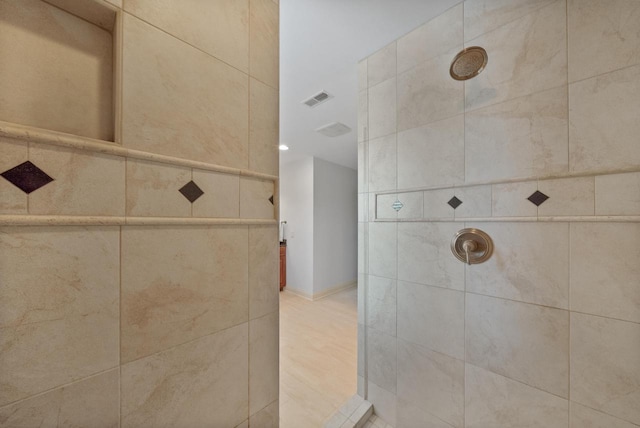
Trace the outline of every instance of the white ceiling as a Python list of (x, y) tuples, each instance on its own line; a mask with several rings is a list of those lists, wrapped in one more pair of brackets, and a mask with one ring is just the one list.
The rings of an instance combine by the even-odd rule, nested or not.
[[(355, 169), (357, 168), (357, 62), (459, 2), (461, 0), (280, 0), (280, 142), (289, 146), (291, 150), (281, 153), (281, 162), (286, 163), (291, 156), (306, 154)], [(315, 129), (332, 122), (341, 122), (353, 129), (350, 133), (336, 138), (329, 138), (317, 133)], [(311, 109), (300, 102), (321, 90), (327, 91), (335, 97)]]

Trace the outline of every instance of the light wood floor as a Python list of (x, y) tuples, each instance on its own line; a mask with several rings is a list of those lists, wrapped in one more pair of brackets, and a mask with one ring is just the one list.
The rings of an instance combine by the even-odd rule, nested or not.
[(357, 289), (353, 288), (312, 302), (285, 291), (280, 294), (280, 428), (309, 428), (322, 427), (324, 422), (356, 392), (357, 386)]

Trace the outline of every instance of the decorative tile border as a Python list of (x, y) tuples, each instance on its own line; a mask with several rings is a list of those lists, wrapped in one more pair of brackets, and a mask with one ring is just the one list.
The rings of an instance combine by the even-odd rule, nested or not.
[(277, 220), (273, 219), (251, 219), (229, 218), (154, 217), (96, 216), (55, 216), (33, 215), (0, 215), (0, 226), (74, 226), (78, 225), (87, 226), (115, 226), (138, 225), (142, 226), (147, 225), (277, 225)]

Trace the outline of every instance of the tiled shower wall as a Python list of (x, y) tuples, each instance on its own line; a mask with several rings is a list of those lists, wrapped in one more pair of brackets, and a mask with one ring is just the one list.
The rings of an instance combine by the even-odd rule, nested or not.
[[(108, 6), (119, 16), (114, 35), (115, 73), (122, 78), (116, 86), (115, 143), (53, 132), (0, 118), (0, 282), (0, 426), (167, 427), (274, 427), (278, 425), (278, 242), (276, 185), (278, 172), (278, 1), (268, 0), (177, 1), (109, 0)], [(1, 0), (2, 7), (36, 14), (23, 21), (40, 27), (49, 25), (64, 55), (65, 38), (76, 34), (64, 12), (35, 0)], [(59, 91), (58, 108), (78, 115), (76, 122), (91, 127), (66, 91)], [(60, 59), (34, 49), (20, 55), (41, 56), (38, 72), (59, 70)], [(49, 91), (33, 87), (32, 104)], [(50, 123), (46, 118), (32, 117), (34, 123)], [(100, 133), (86, 128), (83, 135)]]
[[(640, 3), (636, 0), (470, 0), (459, 4), (359, 63), (359, 371), (359, 393), (373, 403), (376, 414), (396, 427), (572, 427), (632, 427), (640, 425), (640, 191)], [(449, 245), (455, 233), (466, 226), (485, 230), (496, 244), (492, 258), (484, 264), (467, 266), (453, 257)], [(449, 77), (449, 64), (462, 47), (484, 46), (489, 56), (487, 68), (473, 80), (458, 82)]]

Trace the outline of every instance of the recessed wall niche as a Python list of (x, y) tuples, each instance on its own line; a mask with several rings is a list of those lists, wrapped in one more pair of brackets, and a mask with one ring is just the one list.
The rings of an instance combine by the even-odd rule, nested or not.
[(0, 0), (0, 120), (109, 141), (116, 141), (115, 122), (116, 90), (114, 41), (117, 37), (118, 11), (99, 0)]

